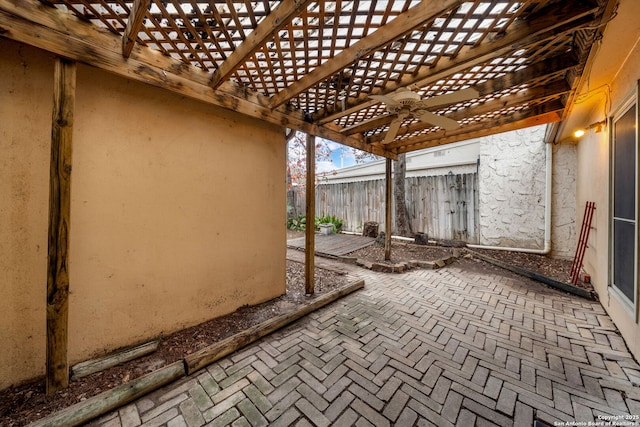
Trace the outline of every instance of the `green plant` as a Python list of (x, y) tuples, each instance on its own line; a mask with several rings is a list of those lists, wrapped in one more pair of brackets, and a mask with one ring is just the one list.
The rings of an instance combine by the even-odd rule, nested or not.
[(299, 215), (298, 218), (291, 218), (289, 219), (287, 224), (287, 228), (296, 231), (304, 231), (306, 228), (306, 217), (303, 215)]
[(342, 228), (343, 224), (343, 220), (338, 218), (334, 215), (333, 216), (329, 215), (325, 215), (317, 219), (316, 217), (316, 220), (317, 224), (332, 224), (334, 227), (334, 232), (339, 232)]
[[(314, 219), (314, 229), (319, 230), (321, 224), (332, 224), (334, 227), (334, 232), (339, 232), (342, 228), (343, 224), (343, 220), (338, 218), (334, 215), (335, 216), (326, 215), (320, 216), (322, 217), (316, 216)], [(299, 215), (298, 218), (290, 218), (287, 223), (287, 228), (292, 230), (299, 231), (304, 231), (306, 228), (306, 216), (302, 215)]]

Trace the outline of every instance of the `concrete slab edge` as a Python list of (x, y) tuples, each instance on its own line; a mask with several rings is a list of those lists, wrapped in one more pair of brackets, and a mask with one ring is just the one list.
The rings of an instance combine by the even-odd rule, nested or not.
[(72, 427), (81, 425), (110, 411), (120, 407), (165, 385), (182, 377), (187, 376), (225, 356), (297, 320), (306, 315), (364, 287), (364, 280), (359, 279), (312, 300), (293, 312), (283, 314), (275, 317), (210, 346), (171, 364), (146, 375), (111, 389), (31, 423), (28, 427)]
[(573, 294), (589, 300), (597, 300), (596, 295), (595, 294), (584, 289), (570, 284), (564, 283), (540, 274), (517, 266), (512, 265), (466, 248), (466, 251), (476, 257), (492, 264), (529, 278), (538, 281), (558, 290)]

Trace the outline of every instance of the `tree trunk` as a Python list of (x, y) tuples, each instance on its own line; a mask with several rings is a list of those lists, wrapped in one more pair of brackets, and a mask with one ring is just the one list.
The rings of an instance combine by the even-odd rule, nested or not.
[(298, 219), (298, 214), (296, 206), (296, 193), (293, 186), (290, 166), (289, 159), (289, 154), (288, 141), (287, 139), (286, 160), (287, 169), (286, 174), (287, 196), (286, 204), (287, 202), (287, 219), (294, 218)]
[(368, 221), (364, 223), (362, 236), (369, 237), (375, 238), (378, 237), (379, 224), (376, 222), (370, 221)]
[(401, 236), (409, 237), (413, 236), (409, 217), (405, 200), (405, 187), (406, 165), (406, 153), (398, 154), (398, 160), (394, 162), (394, 187), (396, 228), (395, 233)]

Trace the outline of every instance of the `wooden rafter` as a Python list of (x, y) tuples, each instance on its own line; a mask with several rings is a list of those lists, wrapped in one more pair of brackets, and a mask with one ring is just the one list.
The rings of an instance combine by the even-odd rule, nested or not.
[[(561, 73), (569, 69), (578, 65), (578, 61), (571, 53), (567, 53), (533, 64), (521, 70), (506, 74), (501, 77), (495, 78), (474, 86), (481, 97), (529, 82), (534, 79)], [(359, 134), (365, 132), (387, 125), (393, 120), (393, 116), (389, 115), (382, 115), (343, 129), (340, 132), (347, 135)], [(535, 93), (547, 94), (550, 88), (546, 87), (544, 91), (533, 90), (529, 92), (528, 97), (535, 96)], [(500, 102), (493, 102), (489, 105), (500, 108)], [(505, 104), (511, 101), (507, 99), (499, 99)], [(474, 115), (473, 111), (469, 111), (470, 115)]]
[(362, 58), (366, 57), (373, 51), (389, 43), (410, 32), (414, 29), (459, 6), (464, 1), (458, 0), (436, 1), (423, 0), (421, 3), (396, 17), (393, 21), (369, 36), (361, 39), (356, 43), (346, 48), (330, 60), (321, 65), (271, 98), (270, 107), (275, 108), (285, 103), (298, 94), (333, 75), (343, 68)]
[(481, 96), (500, 91), (515, 86), (523, 84), (542, 77), (565, 72), (579, 64), (578, 60), (573, 53), (569, 52), (540, 61), (530, 65), (525, 68), (506, 75), (502, 77), (488, 80), (484, 82), (474, 86)]
[(342, 133), (346, 135), (361, 134), (368, 131), (384, 126), (388, 124), (393, 120), (394, 116), (387, 114), (383, 114), (364, 121), (358, 123), (352, 126), (346, 127), (341, 130), (341, 134)]
[(150, 0), (134, 0), (130, 12), (129, 18), (126, 25), (122, 40), (123, 42), (123, 56), (128, 59), (135, 44), (137, 35), (142, 26), (145, 15), (150, 3)]
[(575, 3), (560, 2), (548, 7), (555, 8), (549, 12), (549, 16), (545, 15), (533, 19), (516, 22), (504, 36), (478, 46), (468, 46), (462, 49), (456, 58), (444, 59), (434, 67), (421, 67), (413, 73), (402, 77), (398, 82), (391, 82), (384, 88), (375, 88), (370, 92), (348, 100), (342, 105), (340, 111), (322, 110), (313, 115), (314, 120), (322, 124), (374, 105), (376, 101), (370, 100), (369, 95), (376, 94), (387, 94), (400, 88), (412, 85), (423, 86), (441, 79), (451, 74), (463, 71), (474, 66), (483, 64), (498, 56), (517, 50), (529, 45), (556, 38), (575, 28), (576, 22), (586, 25), (590, 22), (589, 16), (598, 8), (590, 1), (582, 1)]
[(426, 136), (413, 138), (409, 140), (405, 140), (403, 144), (396, 149), (397, 153), (407, 152), (434, 147), (459, 141), (471, 139), (524, 128), (539, 125), (555, 122), (561, 120), (561, 113), (565, 105), (558, 101), (552, 101), (547, 103), (528, 109), (460, 128), (459, 130), (442, 133), (440, 137)]
[[(516, 107), (536, 100), (559, 96), (570, 91), (571, 88), (565, 80), (559, 80), (559, 81), (530, 89), (523, 90), (517, 93), (500, 97), (471, 108), (460, 110), (446, 116), (455, 120), (461, 120), (465, 118), (479, 116), (503, 109)], [(415, 132), (433, 127), (433, 125), (423, 122), (417, 122), (410, 125), (401, 127), (396, 134), (399, 137), (406, 134)], [(384, 133), (370, 137), (367, 142), (374, 143), (381, 142), (384, 138)], [(397, 148), (405, 143), (401, 139), (398, 142), (389, 144), (389, 148)]]
[(42, 8), (37, 1), (25, 0), (16, 3), (12, 2), (0, 1), (0, 26), (4, 31), (5, 36), (96, 67), (127, 78), (156, 86), (223, 108), (231, 110), (281, 126), (295, 129), (385, 157), (396, 158), (395, 154), (378, 147), (372, 147), (361, 139), (342, 135), (338, 132), (327, 127), (319, 126), (309, 122), (302, 111), (285, 108), (271, 109), (266, 106), (266, 102), (250, 102), (249, 97), (260, 98), (228, 82), (216, 91), (211, 88), (207, 74), (178, 60), (161, 54), (147, 47), (135, 45), (128, 60), (122, 57), (121, 50), (121, 39), (115, 35), (82, 23), (72, 16), (53, 8)]
[[(585, 69), (589, 69), (591, 65), (595, 58), (591, 53), (598, 50), (598, 44), (594, 42), (601, 35), (609, 21), (614, 15), (619, 5), (620, 4), (616, 1), (611, 0), (605, 3), (605, 9), (600, 18), (595, 26), (599, 29), (599, 32), (594, 33), (593, 41), (588, 48), (588, 51), (586, 55), (586, 62), (590, 64), (585, 64)], [(562, 113), (562, 120), (566, 119), (572, 110), (577, 92), (581, 83), (581, 79), (579, 78), (572, 82), (572, 90), (567, 101), (567, 108), (564, 109)]]
[(268, 15), (264, 19), (247, 37), (235, 50), (218, 68), (212, 76), (211, 85), (214, 89), (218, 87), (236, 71), (240, 65), (250, 57), (267, 41), (273, 38), (275, 33), (289, 23), (293, 16), (308, 5), (312, 0), (283, 0), (276, 9), (275, 9)]

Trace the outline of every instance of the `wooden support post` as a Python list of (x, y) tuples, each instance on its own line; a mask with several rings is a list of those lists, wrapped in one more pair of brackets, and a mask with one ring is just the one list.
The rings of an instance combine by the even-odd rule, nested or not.
[(393, 227), (391, 223), (392, 221), (392, 176), (391, 172), (392, 164), (392, 160), (389, 158), (386, 159), (385, 178), (385, 248), (385, 260), (391, 260), (391, 238)]
[(136, 41), (137, 34), (142, 27), (146, 12), (150, 4), (150, 0), (134, 0), (131, 6), (130, 12), (125, 29), (124, 29), (122, 45), (123, 47), (123, 58), (129, 58)]
[(72, 153), (72, 136), (75, 98), (76, 76), (76, 63), (59, 57), (54, 65), (54, 99), (52, 121), (49, 210), (47, 298), (46, 389), (47, 395), (68, 386), (69, 370), (67, 355), (67, 331), (69, 286), (68, 255), (70, 216), (70, 196)]
[(308, 134), (306, 141), (306, 214), (305, 263), (305, 294), (314, 294), (314, 280), (315, 262), (314, 258), (315, 246), (315, 157), (315, 136)]

